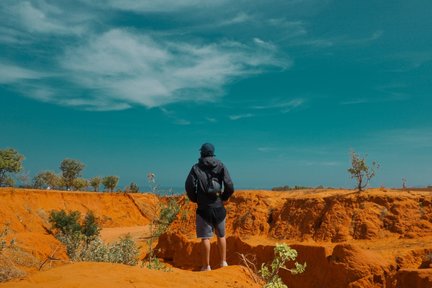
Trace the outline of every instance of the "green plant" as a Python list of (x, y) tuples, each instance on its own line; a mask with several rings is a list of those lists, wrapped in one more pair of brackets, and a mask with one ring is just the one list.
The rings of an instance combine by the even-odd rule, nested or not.
[(43, 171), (45, 172), (41, 172), (34, 177), (33, 180), (33, 186), (36, 188), (49, 188), (47, 187), (53, 188), (58, 187), (62, 185), (61, 177), (58, 176), (58, 175), (51, 171)]
[(102, 180), (100, 177), (94, 177), (89, 180), (89, 185), (93, 188), (94, 192), (98, 192), (99, 188), (100, 184), (101, 186)]
[(73, 185), (75, 183), (73, 183), (76, 178), (80, 177), (81, 171), (84, 169), (85, 165), (78, 160), (70, 159), (64, 159), (61, 163), (60, 168), (61, 169), (63, 178), (66, 189), (70, 189)]
[(351, 174), (351, 178), (356, 179), (357, 183), (357, 185), (356, 186), (359, 192), (366, 188), (369, 182), (375, 175), (375, 170), (379, 169), (379, 164), (378, 164), (374, 161), (372, 162), (372, 166), (370, 167), (367, 166), (364, 158), (359, 157), (354, 151), (351, 154), (351, 164), (352, 166), (347, 171)]
[(129, 234), (123, 237), (116, 243), (108, 245), (104, 244), (99, 237), (100, 229), (96, 217), (92, 211), (88, 211), (81, 225), (79, 222), (80, 214), (77, 210), (67, 213), (63, 210), (59, 211), (51, 211), (50, 218), (50, 222), (57, 238), (66, 246), (67, 253), (70, 259), (74, 261), (87, 261), (102, 262), (121, 263), (129, 265), (137, 265), (138, 248), (132, 238)]
[(24, 155), (19, 154), (15, 149), (10, 148), (6, 149), (0, 149), (0, 186), (13, 186), (14, 180), (7, 174), (14, 173), (19, 173), (22, 169), (22, 163), (24, 159)]
[[(148, 249), (146, 257), (143, 260), (143, 266), (144, 266), (150, 269), (159, 270), (165, 269), (165, 265), (159, 261), (153, 248), (154, 242), (164, 233), (165, 233), (169, 226), (176, 218), (180, 210), (180, 206), (178, 200), (173, 197), (168, 197), (165, 199), (161, 199), (150, 208), (150, 234), (147, 241), (147, 245)], [(152, 192), (153, 193), (159, 196), (167, 196), (165, 192), (160, 190), (156, 181), (156, 177), (154, 173), (148, 173), (147, 179)]]
[(5, 224), (0, 232), (0, 254), (3, 250), (4, 249), (9, 247), (13, 247), (15, 243), (15, 239), (11, 239), (9, 242), (9, 244), (5, 237), (8, 235), (10, 231), (9, 226), (8, 224)]
[(93, 239), (99, 236), (101, 228), (99, 226), (97, 222), (97, 218), (96, 217), (92, 211), (88, 211), (81, 226), (81, 233), (88, 239)]
[(274, 251), (274, 259), (270, 265), (262, 264), (260, 269), (259, 274), (265, 283), (264, 288), (287, 288), (278, 274), (280, 269), (289, 271), (293, 274), (299, 274), (304, 272), (306, 268), (306, 262), (302, 264), (295, 262), (295, 268), (290, 269), (285, 266), (286, 261), (295, 261), (297, 257), (297, 250), (290, 248), (287, 244), (283, 243), (284, 244), (276, 244)]
[(117, 186), (119, 179), (119, 177), (115, 176), (107, 176), (102, 179), (102, 183), (105, 187), (105, 189), (111, 191), (109, 192), (113, 192), (114, 188)]
[(108, 262), (115, 263), (120, 263), (130, 265), (136, 265), (137, 261), (138, 249), (130, 234), (121, 237), (119, 241), (110, 246), (108, 250)]
[(49, 217), (49, 221), (52, 226), (52, 228), (65, 235), (70, 235), (81, 232), (81, 226), (79, 220), (81, 215), (79, 211), (71, 211), (67, 213), (64, 209), (59, 211), (51, 210)]
[(87, 180), (83, 178), (77, 178), (72, 181), (72, 188), (75, 190), (79, 190), (77, 191), (84, 189), (82, 188), (86, 188), (89, 184), (88, 180)]
[(132, 182), (130, 185), (125, 188), (125, 192), (130, 193), (138, 193), (139, 191), (139, 187), (136, 183)]

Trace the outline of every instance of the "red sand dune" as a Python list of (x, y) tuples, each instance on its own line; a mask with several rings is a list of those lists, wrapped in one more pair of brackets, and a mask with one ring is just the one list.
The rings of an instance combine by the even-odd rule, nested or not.
[[(273, 247), (278, 242), (286, 242), (299, 252), (298, 262), (308, 262), (305, 274), (293, 276), (284, 271), (280, 274), (290, 288), (309, 287), (432, 287), (432, 225), (432, 193), (425, 191), (396, 191), (381, 189), (372, 189), (361, 193), (345, 190), (306, 190), (287, 192), (253, 191), (237, 191), (227, 204), (228, 260), (229, 264), (241, 264), (238, 253), (255, 255), (257, 264), (270, 261), (273, 256)], [(100, 219), (103, 228), (102, 237), (107, 241), (112, 241), (130, 231), (135, 240), (142, 241), (146, 233), (146, 225), (158, 198), (149, 194), (131, 194), (45, 191), (14, 189), (0, 189), (0, 225), (9, 223), (18, 246), (32, 254), (41, 262), (56, 249), (56, 257), (67, 261), (67, 256), (55, 238), (48, 234), (49, 224), (47, 218), (51, 209), (79, 210), (82, 214), (92, 209)], [(175, 269), (168, 273), (121, 265), (94, 263), (76, 263), (71, 266), (57, 261), (54, 269), (35, 273), (32, 269), (23, 269), (31, 276), (20, 282), (10, 282), (0, 287), (76, 287), (75, 278), (84, 286), (135, 287), (166, 287), (186, 284), (201, 287), (250, 287), (252, 282), (241, 267), (232, 267), (201, 273)], [(193, 271), (199, 266), (199, 243), (194, 237), (195, 206), (181, 196), (182, 209), (173, 225), (159, 240), (160, 257), (175, 267)], [(212, 248), (212, 266), (217, 263), (217, 249)], [(102, 276), (94, 271), (109, 271), (108, 275)]]

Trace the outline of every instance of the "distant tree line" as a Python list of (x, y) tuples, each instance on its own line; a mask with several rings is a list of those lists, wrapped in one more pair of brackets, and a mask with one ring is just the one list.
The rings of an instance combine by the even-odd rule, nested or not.
[[(66, 158), (60, 164), (60, 172), (48, 171), (43, 171), (36, 174), (31, 181), (27, 173), (18, 174), (23, 170), (22, 162), (26, 158), (13, 148), (0, 149), (0, 187), (11, 187), (15, 186), (15, 178), (21, 181), (22, 187), (41, 189), (76, 190), (77, 191), (86, 190), (90, 188), (97, 193), (102, 185), (105, 191), (113, 192), (117, 186), (119, 181), (119, 176), (106, 176), (104, 177), (98, 176), (88, 179), (81, 177), (81, 173), (86, 166), (78, 160)], [(132, 183), (125, 188), (124, 192), (134, 193), (139, 192), (138, 184)], [(121, 188), (116, 191), (121, 191)]]

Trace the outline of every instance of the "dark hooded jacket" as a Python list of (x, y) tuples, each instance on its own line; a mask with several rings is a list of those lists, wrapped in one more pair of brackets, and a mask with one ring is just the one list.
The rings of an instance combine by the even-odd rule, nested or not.
[[(234, 190), (233, 184), (227, 169), (221, 161), (211, 156), (199, 158), (198, 163), (193, 166), (186, 180), (185, 187), (188, 198), (193, 202), (198, 203), (197, 214), (199, 215), (208, 222), (216, 225), (225, 219), (226, 213), (223, 203), (225, 201), (233, 194)], [(223, 192), (218, 196), (211, 194), (205, 192), (208, 186), (209, 176), (210, 175), (217, 178), (223, 187)]]

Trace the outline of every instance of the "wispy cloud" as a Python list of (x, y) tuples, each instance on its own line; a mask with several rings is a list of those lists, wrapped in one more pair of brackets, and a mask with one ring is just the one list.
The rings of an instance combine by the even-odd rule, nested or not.
[(42, 0), (34, 1), (11, 1), (5, 0), (0, 6), (2, 11), (1, 15), (7, 22), (7, 26), (13, 29), (9, 29), (9, 34), (13, 31), (17, 34), (24, 32), (46, 34), (58, 34), (62, 35), (79, 34), (83, 33), (87, 28), (86, 23), (92, 18), (86, 13), (76, 13), (76, 11), (65, 11), (65, 9)]
[(271, 152), (279, 150), (278, 149), (274, 147), (270, 147), (264, 146), (263, 147), (259, 147), (256, 149), (260, 152), (266, 153)]
[(174, 0), (145, 0), (141, 1), (131, 0), (82, 0), (80, 1), (91, 5), (95, 5), (101, 7), (107, 7), (113, 9), (125, 10), (130, 11), (143, 13), (150, 12), (160, 12), (164, 13), (199, 7), (203, 6), (207, 8), (216, 7), (228, 1), (226, 0), (215, 0), (211, 1), (195, 0), (184, 0), (180, 1)]
[(390, 93), (386, 92), (387, 95), (381, 96), (383, 95), (375, 95), (375, 97), (368, 97), (356, 98), (342, 101), (338, 104), (343, 105), (355, 105), (368, 104), (385, 103), (390, 102), (403, 101), (409, 99), (409, 96), (403, 93), (399, 93), (393, 92)]
[(120, 29), (114, 29), (92, 39), (82, 46), (69, 49), (60, 59), (63, 69), (70, 75), (73, 82), (81, 87), (92, 90), (93, 94), (107, 103), (112, 101), (154, 107), (180, 101), (211, 101), (223, 93), (223, 86), (234, 79), (261, 72), (265, 70), (265, 66), (280, 66), (285, 65), (268, 54), (236, 42), (225, 42), (206, 45), (167, 41)]
[(285, 44), (289, 46), (307, 46), (315, 48), (327, 48), (334, 47), (353, 46), (357, 46), (366, 45), (371, 43), (381, 38), (385, 31), (380, 30), (372, 32), (369, 36), (363, 37), (357, 37), (357, 38), (350, 36), (337, 36), (325, 38), (321, 37), (315, 37), (312, 35), (307, 34), (305, 29), (304, 37), (299, 37), (294, 40), (296, 41), (291, 41)]
[(252, 17), (248, 14), (244, 12), (240, 12), (230, 19), (221, 21), (218, 26), (227, 26), (232, 25), (239, 24), (253, 20), (253, 17)]
[[(240, 38), (218, 38), (212, 39), (192, 34), (185, 38), (181, 38), (170, 29), (160, 31), (156, 28), (115, 27), (113, 23), (101, 24), (106, 17), (117, 15), (123, 11), (132, 11), (136, 13), (157, 13), (162, 14), (175, 13), (192, 14), (183, 12), (189, 9), (200, 9), (210, 14), (213, 9), (223, 9), (229, 1), (224, 0), (210, 1), (191, 0), (181, 1), (145, 1), (117, 0), (99, 1), (81, 0), (75, 5), (65, 1), (56, 2), (47, 0), (19, 1), (6, 0), (0, 4), (1, 28), (0, 42), (12, 49), (12, 45), (19, 43), (27, 51), (34, 51), (31, 47), (48, 47), (52, 53), (37, 49), (33, 54), (37, 60), (24, 67), (20, 63), (20, 54), (8, 64), (3, 64), (0, 82), (13, 85), (24, 94), (42, 101), (89, 110), (120, 110), (139, 105), (151, 108), (179, 102), (213, 102), (225, 94), (225, 89), (231, 82), (275, 69), (288, 69), (291, 65), (291, 61), (287, 55), (281, 55), (277, 45), (270, 40), (260, 37)], [(233, 26), (247, 23), (258, 23), (254, 15), (237, 8), (230, 10), (231, 18), (214, 17), (212, 22), (224, 26)], [(303, 34), (303, 23), (299, 21), (290, 21), (280, 18), (265, 21), (266, 25), (283, 27), (293, 35)], [(28, 82), (43, 76), (48, 80), (37, 84)], [(198, 16), (195, 20), (198, 25), (208, 26)], [(50, 79), (62, 84), (54, 87), (48, 83)], [(233, 120), (244, 118), (244, 114), (231, 116)], [(281, 108), (290, 109), (294, 107), (292, 103)], [(40, 68), (42, 72), (38, 72), (32, 66)], [(29, 94), (28, 89), (39, 92)]]
[(253, 107), (250, 108), (259, 110), (276, 109), (280, 110), (284, 113), (286, 113), (292, 111), (292, 109), (299, 107), (305, 103), (304, 99), (297, 98), (299, 99), (293, 99), (289, 101), (279, 101), (263, 105), (251, 106)]
[(377, 132), (370, 135), (371, 139), (376, 142), (375, 144), (385, 147), (396, 146), (403, 146), (408, 147), (411, 149), (428, 148), (432, 148), (432, 127), (428, 127), (426, 128), (412, 128), (396, 129), (384, 131)]
[(6, 84), (10, 84), (24, 80), (27, 80), (43, 78), (45, 76), (44, 73), (39, 72), (24, 68), (13, 64), (9, 64), (3, 63), (0, 62), (0, 83)]
[(229, 116), (229, 119), (235, 121), (235, 120), (239, 120), (241, 119), (254, 117), (254, 114), (250, 113), (246, 113), (248, 114), (241, 114), (233, 115)]

